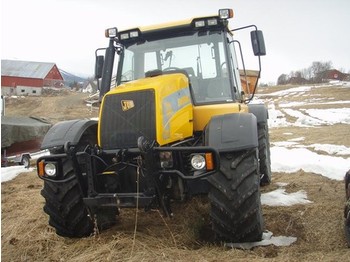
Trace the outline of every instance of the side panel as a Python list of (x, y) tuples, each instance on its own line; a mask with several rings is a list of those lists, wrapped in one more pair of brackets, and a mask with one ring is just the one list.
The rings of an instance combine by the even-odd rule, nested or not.
[(266, 123), (268, 118), (268, 111), (264, 104), (248, 104), (249, 112), (255, 115), (258, 123)]
[(233, 113), (248, 112), (248, 110), (247, 105), (238, 103), (229, 103), (225, 104), (214, 104), (208, 105), (194, 106), (193, 109), (194, 121), (193, 119), (194, 131), (203, 131), (205, 127), (213, 116), (214, 116)]
[(247, 113), (238, 113), (236, 114), (228, 114), (219, 116), (215, 116), (211, 119), (206, 128), (205, 133), (205, 144), (212, 147), (216, 148), (219, 152), (223, 152), (236, 151), (256, 147), (258, 146), (257, 122), (256, 118), (253, 114)]
[(69, 121), (60, 122), (56, 124), (49, 130), (45, 136), (40, 149), (47, 149), (55, 147), (59, 147), (63, 146), (67, 142), (71, 142), (72, 146), (78, 144), (78, 143), (85, 131), (92, 127), (95, 131), (97, 136), (97, 121), (93, 120), (71, 120)]
[(192, 136), (193, 132), (193, 107), (191, 103), (189, 88), (187, 83), (184, 85), (177, 85), (172, 88), (174, 92), (164, 97), (159, 93), (157, 93), (158, 102), (157, 105), (157, 140), (160, 145), (166, 144), (186, 138)]

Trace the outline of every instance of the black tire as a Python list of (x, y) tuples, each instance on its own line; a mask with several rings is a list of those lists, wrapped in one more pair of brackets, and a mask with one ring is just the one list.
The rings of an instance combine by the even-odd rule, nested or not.
[(41, 192), (46, 201), (44, 206), (44, 210), (49, 216), (49, 224), (56, 229), (56, 233), (61, 236), (68, 237), (82, 237), (89, 236), (93, 231), (93, 226), (94, 224), (92, 218), (88, 216), (88, 211), (82, 199), (82, 194), (78, 184), (78, 182), (71, 168), (69, 168), (69, 161), (66, 161), (64, 170), (70, 170), (65, 173), (65, 178), (72, 178), (66, 182), (56, 182), (44, 181), (44, 186)]
[(271, 183), (272, 175), (271, 166), (270, 149), (270, 145), (268, 127), (267, 123), (258, 123), (258, 134), (259, 154), (260, 176), (260, 184), (263, 185), (267, 185)]
[(345, 208), (344, 209), (344, 215), (345, 219), (344, 224), (345, 235), (347, 242), (348, 247), (350, 248), (350, 199), (349, 199), (346, 204)]
[(344, 179), (345, 183), (346, 201), (344, 209), (344, 219), (345, 217), (344, 226), (345, 234), (347, 242), (348, 247), (350, 248), (350, 169), (346, 174)]
[(264, 226), (260, 197), (260, 186), (258, 154), (257, 149), (253, 149), (245, 151), (229, 153), (221, 153), (220, 163), (221, 162), (220, 171), (208, 178), (211, 188), (209, 193), (209, 197), (211, 204), (211, 209), (210, 214), (212, 223), (212, 227), (218, 239), (221, 240), (235, 242), (251, 242), (261, 240)]
[(94, 231), (94, 225), (97, 224), (99, 230), (107, 229), (116, 223), (116, 209), (98, 209), (95, 214), (90, 217), (88, 210), (83, 201), (83, 196), (72, 168), (72, 165), (70, 161), (65, 161), (63, 170), (65, 170), (64, 178), (70, 178), (70, 180), (65, 182), (56, 182), (44, 181), (44, 187), (41, 192), (46, 201), (44, 206), (44, 210), (49, 216), (49, 224), (54, 227), (58, 235), (66, 237), (85, 237), (91, 235)]
[(29, 168), (30, 166), (30, 157), (27, 155), (23, 155), (21, 161), (21, 163), (19, 164), (24, 165), (25, 168)]

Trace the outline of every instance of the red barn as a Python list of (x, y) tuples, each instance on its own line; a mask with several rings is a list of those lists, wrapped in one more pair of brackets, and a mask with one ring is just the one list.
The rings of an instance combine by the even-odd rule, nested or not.
[(43, 87), (63, 87), (63, 78), (57, 67), (55, 63), (34, 62), (30, 61), (4, 60), (1, 60), (1, 95), (40, 95), (42, 91)]
[(320, 73), (318, 77), (323, 81), (321, 82), (326, 82), (332, 80), (338, 80), (342, 81), (346, 80), (346, 79), (348, 75), (339, 71), (335, 69), (330, 69), (332, 70), (327, 70)]

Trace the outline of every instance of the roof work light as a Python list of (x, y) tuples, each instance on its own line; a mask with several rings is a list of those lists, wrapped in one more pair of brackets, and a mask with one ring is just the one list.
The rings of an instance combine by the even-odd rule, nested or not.
[(114, 28), (109, 28), (105, 30), (105, 36), (108, 38), (115, 38), (117, 35), (118, 31), (116, 27), (112, 27)]
[(128, 31), (126, 32), (120, 33), (120, 39), (122, 40), (126, 40), (132, 38), (136, 38), (140, 36), (139, 30), (137, 29), (133, 29), (132, 31)]
[(231, 9), (219, 9), (219, 18), (222, 19), (228, 19), (233, 17), (233, 10)]

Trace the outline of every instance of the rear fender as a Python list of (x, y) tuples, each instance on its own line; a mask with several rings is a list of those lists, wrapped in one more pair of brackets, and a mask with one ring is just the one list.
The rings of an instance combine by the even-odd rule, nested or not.
[(220, 152), (225, 152), (236, 151), (253, 148), (258, 146), (257, 120), (254, 114), (248, 113), (237, 113), (233, 114), (227, 114), (218, 116), (214, 116), (210, 121), (206, 127), (205, 132), (205, 143), (209, 146), (215, 148)]
[(85, 134), (89, 134), (90, 137), (93, 136), (93, 141), (97, 140), (97, 120), (71, 120), (69, 121), (60, 122), (56, 124), (48, 131), (43, 140), (41, 147), (42, 150), (47, 149), (63, 147), (66, 142), (70, 142), (71, 145), (77, 145), (81, 139)]

